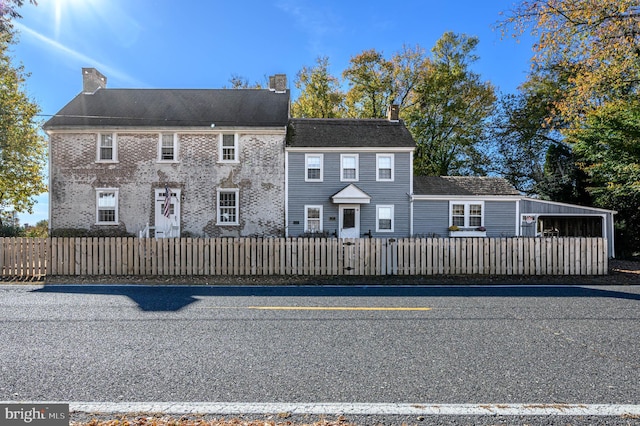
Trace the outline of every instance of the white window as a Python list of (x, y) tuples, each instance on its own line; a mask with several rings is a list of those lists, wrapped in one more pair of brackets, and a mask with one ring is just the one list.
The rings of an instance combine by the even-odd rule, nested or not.
[(394, 232), (394, 205), (378, 205), (376, 212), (376, 232)]
[(116, 134), (112, 133), (98, 133), (97, 161), (102, 162), (117, 162), (117, 151)]
[(450, 226), (457, 226), (461, 228), (475, 228), (484, 226), (484, 202), (472, 202), (452, 201), (450, 204)]
[(158, 160), (162, 162), (164, 161), (168, 162), (172, 162), (177, 160), (177, 141), (178, 139), (176, 134), (170, 134), (160, 134), (159, 141), (159, 155)]
[(322, 218), (323, 206), (319, 205), (314, 205), (312, 206), (305, 206), (305, 224), (304, 231), (309, 233), (322, 232), (323, 226), (322, 222)]
[(239, 220), (238, 216), (239, 212), (239, 190), (235, 189), (218, 189), (217, 194), (217, 225), (239, 225)]
[(100, 224), (109, 225), (118, 224), (118, 189), (96, 189), (96, 224)]
[(219, 159), (220, 162), (238, 162), (238, 134), (222, 134), (220, 138)]
[(341, 154), (341, 181), (358, 181), (358, 154)]
[(376, 180), (379, 181), (394, 181), (394, 154), (376, 154), (377, 171)]
[(315, 181), (319, 182), (323, 181), (323, 154), (305, 154), (305, 181)]

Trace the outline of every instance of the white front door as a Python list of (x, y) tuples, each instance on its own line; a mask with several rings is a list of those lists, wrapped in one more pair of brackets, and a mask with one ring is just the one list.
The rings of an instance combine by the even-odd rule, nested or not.
[(155, 189), (155, 238), (175, 238), (180, 236), (180, 196), (181, 190), (170, 188), (169, 191), (171, 194), (169, 207), (165, 209), (165, 202), (167, 198), (165, 189)]
[(339, 218), (340, 238), (360, 238), (360, 205), (340, 205), (339, 210)]

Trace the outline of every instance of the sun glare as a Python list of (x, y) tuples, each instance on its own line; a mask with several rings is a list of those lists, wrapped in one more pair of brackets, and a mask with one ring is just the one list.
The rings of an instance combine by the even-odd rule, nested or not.
[(86, 15), (90, 8), (96, 9), (96, 3), (100, 0), (53, 0), (54, 17), (56, 38), (60, 35), (61, 29), (67, 20), (68, 20), (73, 16), (81, 16)]

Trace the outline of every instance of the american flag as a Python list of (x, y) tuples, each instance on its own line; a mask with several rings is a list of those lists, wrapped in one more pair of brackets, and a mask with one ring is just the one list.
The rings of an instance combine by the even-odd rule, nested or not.
[(167, 184), (165, 187), (165, 197), (163, 209), (163, 215), (168, 218), (169, 218), (170, 214), (171, 198), (171, 193), (169, 188)]

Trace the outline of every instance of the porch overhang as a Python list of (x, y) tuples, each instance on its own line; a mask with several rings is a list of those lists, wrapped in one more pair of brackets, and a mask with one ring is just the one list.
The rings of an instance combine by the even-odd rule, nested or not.
[(337, 204), (369, 204), (371, 199), (369, 195), (353, 184), (350, 184), (335, 194), (331, 196), (332, 203)]

